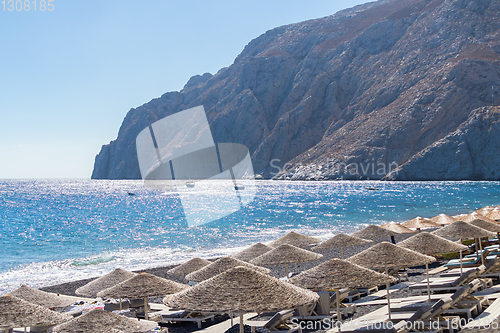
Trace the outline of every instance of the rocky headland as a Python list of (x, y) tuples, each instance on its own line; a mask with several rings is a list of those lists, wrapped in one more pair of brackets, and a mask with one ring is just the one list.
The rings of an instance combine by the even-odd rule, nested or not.
[(275, 28), (252, 40), (230, 66), (213, 75), (208, 73), (192, 77), (181, 91), (168, 93), (128, 112), (119, 131), (117, 139), (103, 146), (96, 158), (92, 179), (141, 179), (135, 144), (137, 134), (155, 121), (185, 109), (200, 105), (204, 106), (215, 142), (239, 142), (249, 148), (256, 173), (266, 178), (308, 180), (343, 179), (444, 180), (500, 180), (500, 108), (500, 25), (500, 2), (492, 0), (383, 0), (358, 6), (323, 18)]

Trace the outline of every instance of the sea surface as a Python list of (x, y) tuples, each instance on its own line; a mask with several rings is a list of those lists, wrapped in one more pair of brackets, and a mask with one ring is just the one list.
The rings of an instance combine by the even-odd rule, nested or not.
[[(145, 188), (142, 181), (75, 180), (0, 180), (0, 296), (22, 284), (38, 287), (102, 275), (117, 267), (134, 270), (180, 263), (195, 256), (210, 258), (234, 253), (256, 242), (268, 242), (281, 236), (291, 230), (326, 239), (339, 232), (351, 233), (370, 224), (382, 224), (390, 221), (403, 222), (417, 216), (430, 217), (443, 213), (454, 215), (471, 212), (484, 205), (500, 205), (500, 182), (402, 182), (348, 181), (314, 182), (256, 181), (257, 191), (253, 201), (238, 212), (204, 225), (188, 228), (180, 200), (175, 194)], [(214, 194), (214, 205), (221, 204)], [(374, 186), (379, 190), (366, 190)]]

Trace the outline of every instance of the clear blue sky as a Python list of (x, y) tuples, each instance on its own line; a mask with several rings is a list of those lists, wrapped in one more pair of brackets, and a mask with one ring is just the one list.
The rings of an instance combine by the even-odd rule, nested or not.
[(29, 11), (9, 11), (8, 0), (5, 9), (0, 5), (0, 178), (90, 178), (95, 156), (99, 152), (101, 145), (115, 139), (123, 118), (130, 108), (139, 106), (169, 91), (180, 90), (191, 76), (208, 72), (215, 74), (220, 68), (229, 66), (248, 42), (268, 30), (278, 26), (333, 14), (339, 10), (366, 2), (366, 0), (330, 1), (325, 0), (301, 1), (292, 0), (266, 1), (228, 1), (110, 0), (53, 0), (54, 11), (33, 11), (33, 0)]

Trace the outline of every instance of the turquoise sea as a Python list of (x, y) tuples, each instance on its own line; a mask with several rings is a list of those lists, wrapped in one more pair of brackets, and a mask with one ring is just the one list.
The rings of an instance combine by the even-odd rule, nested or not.
[[(180, 199), (174, 194), (148, 189), (139, 181), (69, 180), (0, 180), (0, 295), (17, 287), (22, 283), (37, 287), (100, 275), (118, 267), (133, 270), (179, 263), (196, 256), (208, 258), (234, 253), (256, 242), (268, 242), (292, 230), (326, 239), (339, 232), (350, 233), (369, 224), (381, 224), (391, 221), (401, 222), (418, 216), (431, 217), (441, 213), (452, 215), (471, 212), (484, 205), (500, 205), (500, 182), (399, 182), (353, 181), (315, 182), (257, 181), (257, 192), (253, 201), (242, 210), (216, 221), (201, 226), (188, 228), (184, 217)], [(366, 187), (377, 187), (377, 191), (368, 191)], [(136, 193), (132, 197), (128, 192)]]

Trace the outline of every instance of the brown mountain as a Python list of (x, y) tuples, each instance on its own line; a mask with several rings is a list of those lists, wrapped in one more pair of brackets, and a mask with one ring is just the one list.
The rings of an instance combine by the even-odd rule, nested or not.
[(323, 18), (276, 28), (251, 41), (230, 67), (222, 69), (215, 75), (194, 76), (180, 92), (171, 92), (129, 111), (120, 129), (117, 139), (104, 146), (96, 159), (92, 178), (140, 178), (134, 140), (140, 131), (157, 120), (182, 110), (199, 105), (204, 106), (216, 142), (235, 142), (245, 144), (251, 152), (256, 174), (283, 179), (404, 179), (408, 180), (483, 179), (500, 179), (499, 167), (500, 131), (498, 108), (492, 106), (500, 104), (500, 2), (491, 0), (392, 0), (366, 4)]

